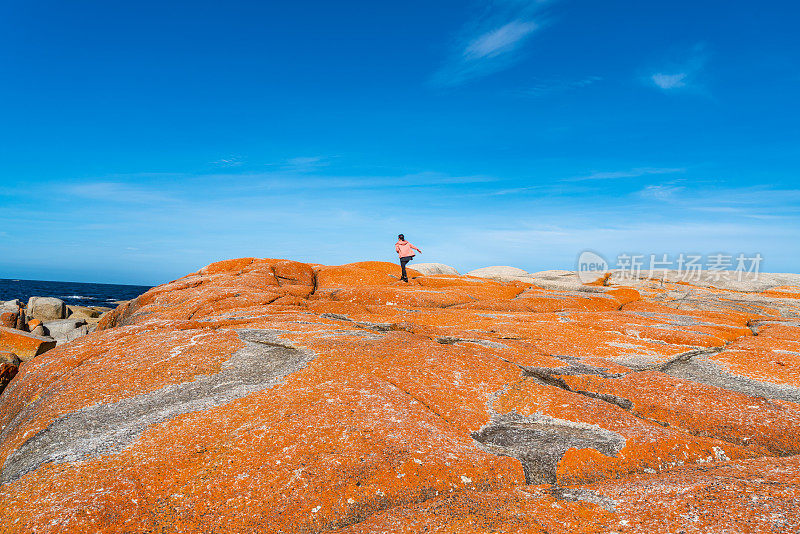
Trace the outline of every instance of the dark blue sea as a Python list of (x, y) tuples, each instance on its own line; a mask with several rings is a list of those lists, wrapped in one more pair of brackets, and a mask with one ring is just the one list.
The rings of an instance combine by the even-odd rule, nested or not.
[(133, 299), (151, 288), (146, 286), (48, 281), (4, 279), (0, 279), (0, 301), (18, 299), (26, 303), (31, 296), (54, 297), (62, 299), (67, 305), (117, 307), (116, 301)]

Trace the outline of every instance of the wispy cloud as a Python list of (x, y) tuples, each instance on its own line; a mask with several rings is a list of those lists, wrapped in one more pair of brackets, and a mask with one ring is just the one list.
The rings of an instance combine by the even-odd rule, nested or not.
[(528, 88), (511, 91), (510, 93), (519, 96), (537, 98), (562, 93), (573, 90), (587, 87), (603, 80), (601, 76), (592, 75), (587, 77), (575, 80), (542, 80), (538, 81)]
[(703, 187), (697, 183), (691, 184), (681, 179), (668, 182), (648, 185), (632, 194), (630, 201), (642, 202), (652, 207), (651, 202), (668, 202), (678, 207), (686, 213), (690, 212), (723, 215), (740, 219), (781, 220), (798, 220), (796, 207), (800, 201), (800, 189), (783, 189), (764, 186), (738, 187)]
[(159, 191), (117, 182), (89, 182), (69, 185), (62, 188), (65, 194), (82, 198), (110, 203), (147, 204), (161, 203), (173, 200), (171, 197)]
[(657, 73), (652, 75), (653, 83), (662, 89), (671, 89), (683, 87), (686, 85), (686, 81), (687, 73), (683, 72), (682, 73), (672, 74)]
[(314, 171), (329, 164), (326, 157), (321, 156), (313, 156), (309, 157), (295, 157), (287, 160), (284, 168), (289, 171), (305, 173)]
[(237, 156), (233, 155), (211, 162), (211, 164), (217, 167), (227, 168), (228, 167), (237, 167), (243, 165), (242, 157)]
[(686, 168), (664, 168), (644, 167), (618, 171), (603, 171), (593, 172), (587, 175), (577, 176), (563, 179), (562, 181), (571, 182), (582, 181), (603, 180), (642, 177), (648, 175), (676, 174), (685, 172)]
[(540, 184), (530, 186), (518, 187), (502, 189), (494, 191), (477, 193), (480, 196), (492, 196), (517, 195), (533, 191), (547, 191), (553, 188), (549, 185)]
[(753, 186), (749, 187), (714, 189), (692, 191), (692, 195), (687, 195), (686, 203), (691, 204), (693, 209), (699, 211), (735, 214), (742, 217), (763, 219), (774, 218), (798, 218), (800, 199), (800, 189), (775, 188), (767, 186)]
[(533, 32), (539, 27), (536, 23), (518, 20), (514, 20), (498, 28), (480, 36), (468, 45), (464, 51), (464, 55), (465, 59), (470, 61), (486, 58), (491, 58), (503, 53), (507, 53), (512, 51), (519, 45)]
[[(479, 193), (483, 195), (493, 196), (516, 195), (535, 191), (541, 194), (555, 196), (566, 193), (571, 194), (579, 192), (585, 192), (593, 188), (588, 184), (593, 181), (616, 180), (627, 178), (637, 178), (652, 175), (663, 175), (676, 174), (685, 172), (686, 168), (669, 168), (643, 167), (617, 171), (597, 171), (589, 174), (557, 179), (550, 179), (531, 185), (501, 189), (494, 191)], [(568, 182), (574, 184), (567, 186)]]
[(672, 185), (649, 185), (639, 192), (641, 197), (662, 201), (672, 200), (676, 194), (685, 189), (684, 187)]
[[(494, 177), (482, 175), (455, 175), (432, 171), (404, 174), (339, 175), (313, 171), (315, 162), (298, 161), (282, 170), (260, 172), (192, 173), (155, 175), (166, 179), (143, 179), (144, 174), (118, 175), (111, 177), (99, 177), (91, 181), (54, 186), (59, 194), (76, 200), (93, 201), (106, 205), (125, 204), (147, 204), (153, 206), (175, 205), (179, 203), (216, 202), (234, 201), (246, 203), (263, 195), (307, 196), (309, 191), (339, 194), (344, 190), (352, 194), (375, 194), (379, 191), (403, 188), (416, 188), (421, 191), (461, 185), (486, 183), (496, 181)], [(53, 186), (43, 187), (39, 189), (21, 188), (16, 194), (25, 194), (34, 198)], [(192, 181), (192, 188), (181, 187), (188, 181)]]
[(475, 78), (509, 67), (518, 60), (525, 44), (535, 32), (543, 26), (543, 20), (533, 20), (538, 17), (539, 11), (546, 2), (541, 0), (501, 0), (493, 3), (489, 11), (483, 10), (482, 15), (474, 18), (462, 31), (460, 37), (456, 39), (449, 56), (442, 68), (432, 77), (432, 83), (439, 86), (454, 86)]
[(405, 187), (432, 188), (460, 184), (473, 184), (491, 182), (497, 180), (491, 176), (477, 175), (453, 175), (430, 171), (409, 174), (385, 175), (341, 175), (321, 173), (308, 173), (303, 175), (302, 179), (288, 179), (290, 174), (278, 172), (205, 176), (206, 180), (212, 182), (238, 182), (236, 188), (228, 188), (232, 191), (244, 192), (254, 190), (290, 191), (325, 190), (339, 190), (348, 189), (354, 192), (404, 188)]
[(705, 46), (701, 43), (694, 46), (691, 50), (676, 54), (680, 58), (663, 61), (661, 66), (655, 71), (648, 75), (647, 83), (667, 92), (692, 89), (696, 91), (702, 89), (700, 78), (709, 56)]

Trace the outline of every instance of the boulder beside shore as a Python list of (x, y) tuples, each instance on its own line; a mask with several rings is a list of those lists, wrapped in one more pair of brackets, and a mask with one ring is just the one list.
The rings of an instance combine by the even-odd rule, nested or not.
[(101, 307), (67, 306), (62, 300), (52, 297), (34, 297), (29, 298), (27, 305), (18, 299), (7, 301), (0, 301), (0, 393), (15, 374), (19, 364), (12, 364), (15, 358), (24, 363), (58, 346), (93, 332), (104, 314), (109, 312), (113, 308)]
[(67, 306), (62, 300), (52, 297), (30, 297), (26, 309), (26, 314), (30, 320), (31, 318), (43, 321), (48, 321), (62, 319), (66, 318), (68, 314)]
[(19, 357), (23, 362), (31, 359), (55, 347), (58, 343), (52, 338), (5, 327), (0, 327), (0, 350), (6, 350), (11, 351)]

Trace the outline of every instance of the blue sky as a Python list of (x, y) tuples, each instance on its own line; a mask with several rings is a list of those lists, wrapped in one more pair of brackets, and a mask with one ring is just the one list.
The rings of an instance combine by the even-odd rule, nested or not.
[(800, 9), (794, 2), (684, 1), (522, 1), (290, 2), (248, 1), (28, 2), (0, 1), (0, 277), (153, 284), (176, 278), (218, 259), (244, 256), (277, 257), (332, 264), (369, 259), (394, 261), (395, 234), (402, 232), (424, 251), (418, 260), (448, 263), (462, 270), (503, 263), (528, 269), (573, 268), (579, 251), (592, 248), (610, 259), (621, 253), (762, 253), (767, 272), (800, 272), (800, 105), (800, 45), (796, 25)]

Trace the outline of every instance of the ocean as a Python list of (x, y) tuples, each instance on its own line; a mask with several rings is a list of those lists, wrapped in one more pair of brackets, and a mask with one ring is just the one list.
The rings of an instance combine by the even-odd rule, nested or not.
[(151, 288), (147, 286), (49, 281), (6, 279), (0, 279), (0, 301), (18, 299), (26, 303), (31, 296), (54, 297), (62, 299), (67, 305), (117, 307), (116, 301), (133, 299)]

